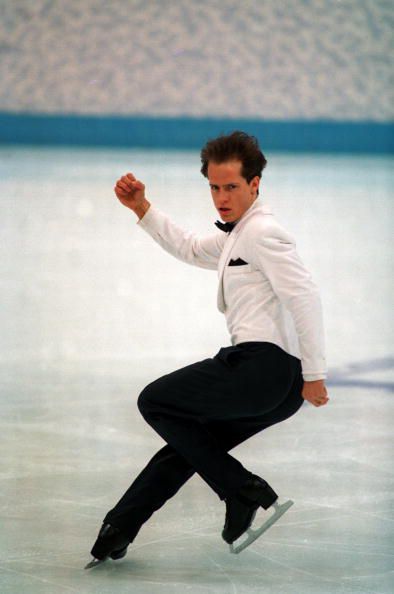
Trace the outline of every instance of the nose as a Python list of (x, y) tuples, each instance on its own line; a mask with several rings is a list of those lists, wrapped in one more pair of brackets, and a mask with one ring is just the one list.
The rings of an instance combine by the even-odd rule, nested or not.
[(226, 189), (219, 189), (217, 193), (217, 197), (219, 202), (221, 206), (226, 206), (230, 200), (230, 192), (225, 190)]

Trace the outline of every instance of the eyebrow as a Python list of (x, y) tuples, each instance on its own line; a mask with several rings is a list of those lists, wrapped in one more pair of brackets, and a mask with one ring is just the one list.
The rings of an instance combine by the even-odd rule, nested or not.
[[(240, 185), (236, 182), (229, 182), (225, 184), (222, 184), (222, 188), (223, 187), (231, 185), (237, 186)], [(220, 185), (219, 184), (209, 183), (210, 187), (220, 187)]]

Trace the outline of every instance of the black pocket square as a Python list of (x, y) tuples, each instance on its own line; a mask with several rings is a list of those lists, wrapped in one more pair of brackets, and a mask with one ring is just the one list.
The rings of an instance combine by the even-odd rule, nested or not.
[(238, 258), (235, 260), (231, 259), (229, 262), (228, 266), (239, 266), (245, 265), (249, 264), (240, 258)]

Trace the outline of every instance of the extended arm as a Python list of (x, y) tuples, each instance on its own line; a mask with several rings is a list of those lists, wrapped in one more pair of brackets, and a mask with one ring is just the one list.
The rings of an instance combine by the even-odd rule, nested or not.
[(152, 205), (145, 197), (145, 186), (130, 173), (118, 180), (115, 189), (115, 193), (121, 202), (136, 213), (139, 219), (138, 224), (164, 249), (175, 257), (187, 263), (204, 268), (217, 270), (218, 262), (226, 237), (224, 233), (216, 233), (200, 239), (196, 234), (186, 231), (171, 221), (169, 217)]

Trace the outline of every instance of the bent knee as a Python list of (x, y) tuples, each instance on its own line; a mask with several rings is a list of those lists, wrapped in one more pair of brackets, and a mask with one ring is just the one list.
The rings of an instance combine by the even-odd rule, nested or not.
[(137, 405), (139, 410), (142, 414), (150, 408), (153, 403), (157, 402), (157, 396), (158, 390), (155, 388), (154, 383), (150, 383), (145, 387), (139, 395), (137, 401)]

